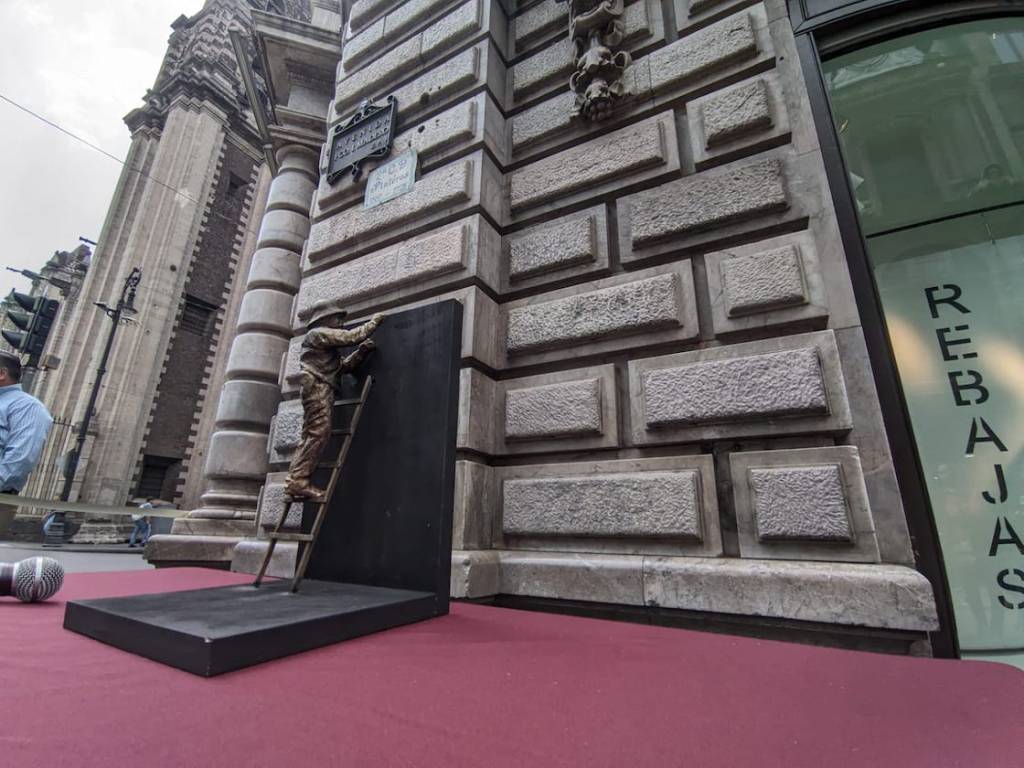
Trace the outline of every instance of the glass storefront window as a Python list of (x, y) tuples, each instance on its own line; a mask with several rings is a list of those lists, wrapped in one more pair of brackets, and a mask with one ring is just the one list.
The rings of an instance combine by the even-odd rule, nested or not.
[(888, 332), (907, 403), (943, 555), (962, 654), (1024, 665), (1024, 89), (1024, 18), (1016, 17), (954, 24), (893, 39), (823, 62), (824, 76)]

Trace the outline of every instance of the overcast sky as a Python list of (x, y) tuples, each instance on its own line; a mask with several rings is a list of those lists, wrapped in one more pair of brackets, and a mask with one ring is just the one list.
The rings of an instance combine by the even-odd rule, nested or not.
[[(0, 93), (123, 159), (129, 146), (129, 133), (121, 118), (140, 104), (143, 94), (153, 84), (171, 31), (170, 24), (181, 14), (191, 15), (202, 7), (202, 0), (0, 0)], [(76, 248), (80, 235), (97, 241), (121, 165), (0, 100), (0, 215), (4, 244), (0, 261), (0, 295), (30, 288), (29, 280), (3, 269), (8, 266), (38, 270), (55, 251)]]

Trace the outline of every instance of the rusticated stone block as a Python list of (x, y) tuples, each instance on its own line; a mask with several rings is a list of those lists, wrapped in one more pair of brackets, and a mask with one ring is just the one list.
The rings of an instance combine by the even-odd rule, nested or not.
[(299, 293), (297, 309), (300, 317), (312, 307), (321, 302), (337, 300), (350, 309), (374, 303), (374, 299), (399, 294), (404, 296), (473, 274), (496, 289), (500, 238), (488, 223), (476, 215), (376, 252), (371, 253), (305, 278)]
[[(530, 279), (552, 272), (561, 272), (582, 265), (593, 267), (607, 267), (607, 228), (605, 206), (599, 206), (558, 220), (531, 228), (506, 238), (506, 245), (509, 287), (518, 287), (526, 282), (532, 285), (539, 281)], [(573, 274), (586, 270), (576, 269)]]
[(641, 554), (681, 554), (714, 556), (722, 553), (713, 460), (708, 454), (659, 458), (495, 467), (502, 516), (500, 526), (506, 537), (515, 537), (515, 548), (522, 549)]
[(644, 171), (675, 172), (678, 167), (678, 158), (675, 151), (675, 129), (672, 113), (668, 112), (613, 132), (534, 163), (514, 172), (509, 179), (512, 211), (516, 211), (554, 199), (583, 188), (591, 195), (600, 190), (600, 186)]
[(711, 96), (700, 105), (706, 144), (709, 147), (751, 132), (763, 130), (770, 127), (772, 123), (772, 116), (767, 85), (764, 80), (759, 78)]
[(426, 28), (422, 34), (422, 47), (421, 54), (425, 59), (429, 59), (481, 31), (485, 6), (490, 0), (470, 0)]
[(913, 569), (901, 566), (819, 562), (789, 562), (760, 560), (650, 557), (644, 560), (644, 597), (647, 605), (676, 609), (783, 618), (837, 624), (932, 632), (938, 624), (932, 587), (925, 577)]
[(276, 463), (287, 460), (289, 454), (296, 449), (300, 441), (303, 416), (301, 400), (290, 400), (281, 402), (274, 423), (274, 427), (271, 442), (271, 462)]
[(691, 35), (680, 39), (648, 55), (651, 88), (656, 93), (675, 88), (715, 70), (724, 68), (738, 61), (755, 58), (758, 53), (758, 42), (755, 30), (755, 16), (749, 12), (743, 12), (712, 25)]
[(387, 232), (403, 226), (410, 236), (418, 231), (411, 225), (418, 219), (423, 219), (439, 212), (452, 213), (465, 209), (478, 202), (496, 205), (496, 172), (480, 152), (424, 175), (416, 184), (412, 191), (374, 208), (351, 207), (314, 224), (311, 231), (307, 258), (314, 264), (343, 249), (347, 249), (345, 256), (354, 255), (351, 250), (356, 246), (356, 253), (370, 249), (374, 243), (386, 239)]
[(713, 164), (719, 164), (740, 154), (752, 154), (758, 146), (766, 147), (779, 144), (790, 137), (790, 122), (784, 94), (779, 75), (773, 70), (694, 100), (687, 105), (687, 119), (694, 162), (697, 170), (701, 171)]
[(406, 0), (355, 0), (350, 10), (350, 34), (359, 31), (375, 19), (393, 8), (402, 4)]
[(366, 59), (369, 55), (383, 46), (385, 42), (384, 30), (385, 26), (385, 18), (380, 18), (362, 31), (347, 40), (344, 46), (342, 62), (344, 70), (350, 73), (357, 68), (358, 63)]
[(633, 438), (637, 444), (814, 431), (836, 432), (851, 428), (851, 419), (834, 336), (830, 330), (632, 361), (629, 365), (630, 389), (633, 399)]
[(720, 264), (723, 293), (728, 316), (733, 317), (789, 306), (804, 304), (808, 301), (803, 275), (800, 253), (795, 246), (791, 245), (751, 255), (725, 256)]
[[(275, 527), (279, 522), (284, 511), (285, 501), (284, 485), (287, 477), (287, 472), (269, 474), (259, 500), (259, 519), (261, 528), (268, 529)], [(297, 503), (292, 506), (282, 527), (286, 529), (298, 529), (301, 525), (304, 504)]]
[(647, 372), (642, 378), (645, 420), (648, 430), (663, 426), (715, 423), (744, 419), (827, 413), (828, 402), (817, 350), (808, 348), (722, 360), (698, 362), (674, 368), (667, 368)]
[(730, 458), (740, 549), (742, 556), (787, 559), (821, 559), (876, 562), (880, 559), (873, 521), (857, 449), (849, 445), (819, 448), (731, 453)]
[(547, 85), (568, 77), (572, 70), (572, 48), (571, 43), (566, 36), (519, 63), (512, 69), (512, 88), (515, 99), (519, 100)]
[(721, 336), (795, 322), (825, 324), (830, 315), (814, 238), (810, 232), (800, 232), (705, 254), (705, 262), (712, 308), (712, 318), (716, 336)]
[(567, 90), (520, 113), (511, 118), (513, 152), (517, 153), (524, 148), (532, 144), (569, 127), (572, 123), (572, 113), (575, 103), (575, 94), (571, 91)]
[(505, 535), (628, 537), (664, 537), (700, 540), (702, 536), (701, 526), (699, 472), (690, 470), (674, 472), (649, 472), (511, 480), (503, 484), (503, 524)]
[(504, 432), (506, 440), (522, 440), (599, 435), (603, 432), (602, 409), (602, 382), (598, 377), (543, 386), (508, 390), (505, 399), (505, 425)]
[[(335, 96), (335, 109), (338, 113), (358, 103), (360, 99), (381, 94), (389, 84), (408, 74), (411, 67), (423, 66), (436, 60), (447, 51), (468, 39), (481, 34), (492, 27), (496, 40), (503, 40), (507, 33), (504, 28), (502, 11), (492, 6), (492, 0), (470, 0), (431, 24), (419, 34), (383, 53), (379, 57), (353, 72), (341, 68)], [(384, 38), (390, 37), (385, 19)], [(411, 3), (396, 13), (401, 13), (415, 4)]]
[(516, 53), (522, 52), (533, 43), (557, 31), (565, 32), (568, 28), (567, 4), (558, 2), (554, 0), (545, 0), (539, 4), (532, 7), (514, 19), (514, 29), (515, 49)]
[(694, 338), (699, 334), (693, 286), (692, 267), (688, 261), (620, 275), (508, 303), (502, 307), (505, 314), (503, 341), (508, 365), (524, 365), (575, 356), (604, 353), (616, 350)]
[(620, 228), (620, 236), (629, 251), (658, 243), (668, 238), (704, 230), (725, 223), (785, 210), (789, 206), (783, 161), (775, 157), (730, 167), (725, 170), (702, 173), (627, 197), (619, 203), (620, 219), (627, 225)]
[(357, 104), (360, 99), (372, 97), (390, 81), (395, 79), (408, 70), (410, 63), (419, 63), (422, 42), (421, 37), (417, 36), (401, 44), (358, 71), (343, 76), (336, 88), (336, 108), (339, 112), (351, 105)]
[(750, 470), (749, 481), (754, 497), (754, 511), (758, 537), (763, 540), (780, 539), (806, 539), (828, 541), (848, 541), (852, 539), (839, 465), (819, 465), (806, 467)]
[(489, 47), (485, 43), (466, 50), (441, 64), (432, 67), (419, 77), (395, 91), (399, 119), (406, 120), (413, 113), (428, 107), (433, 107), (477, 85), (486, 79), (487, 63), (490, 57)]
[(618, 402), (615, 368), (610, 364), (544, 374), (523, 378), (498, 381), (492, 403), (482, 405), (492, 417), (494, 424), (482, 423), (480, 429), (490, 429), (496, 437), (497, 450), (506, 454), (521, 454), (554, 450), (573, 451), (619, 447)]
[(637, 280), (629, 283), (510, 310), (507, 317), (507, 351), (512, 355), (600, 339), (609, 335), (630, 335), (682, 324), (683, 312), (680, 279), (677, 274), (670, 273)]

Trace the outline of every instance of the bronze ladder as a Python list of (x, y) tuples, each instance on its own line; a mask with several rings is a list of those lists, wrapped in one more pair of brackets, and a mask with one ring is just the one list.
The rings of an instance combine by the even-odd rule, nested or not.
[[(289, 591), (296, 592), (304, 576), (325, 516), (357, 429), (363, 408), (369, 395), (372, 383), (372, 377), (367, 377), (359, 397), (354, 399), (334, 401), (333, 406), (356, 405), (348, 429), (331, 429), (331, 435), (346, 435), (336, 462), (317, 464), (318, 469), (331, 468), (331, 475), (322, 500), (295, 499), (287, 495), (281, 516), (273, 531), (268, 533), (269, 546), (261, 567), (253, 586), (259, 587), (267, 569), (278, 541), (292, 541), (306, 544)], [(315, 504), (318, 508), (310, 533), (281, 531), (281, 529), (294, 503)]]

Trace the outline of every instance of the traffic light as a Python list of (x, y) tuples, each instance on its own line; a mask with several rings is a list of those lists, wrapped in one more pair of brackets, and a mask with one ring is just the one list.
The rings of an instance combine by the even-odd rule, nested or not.
[(8, 298), (24, 311), (13, 309), (7, 311), (7, 317), (19, 331), (3, 330), (1, 335), (14, 349), (33, 358), (38, 358), (44, 350), (48, 335), (56, 317), (59, 306), (58, 300), (31, 296), (12, 291)]

